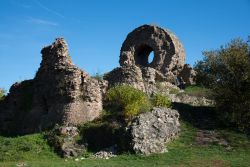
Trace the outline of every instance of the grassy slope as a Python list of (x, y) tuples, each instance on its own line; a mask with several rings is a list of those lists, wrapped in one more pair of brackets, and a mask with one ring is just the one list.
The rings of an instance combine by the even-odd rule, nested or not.
[(204, 97), (211, 97), (211, 91), (208, 89), (203, 87), (197, 86), (187, 86), (185, 90), (185, 93), (191, 96)]
[(196, 146), (194, 142), (196, 131), (197, 129), (188, 123), (182, 123), (182, 132), (179, 138), (168, 145), (168, 153), (152, 155), (147, 157), (143, 156), (129, 155), (123, 155), (107, 160), (99, 160), (87, 159), (77, 162), (73, 160), (65, 161), (52, 152), (49, 147), (43, 139), (42, 135), (40, 134), (29, 135), (21, 137), (13, 138), (0, 137), (0, 161), (0, 167), (15, 166), (19, 162), (24, 162), (29, 166), (50, 167), (62, 167), (99, 166), (115, 167), (126, 166), (133, 167), (142, 166), (146, 167), (163, 166), (225, 166), (250, 166), (250, 141), (245, 135), (223, 130), (219, 130), (230, 143), (233, 149), (229, 151), (224, 148), (224, 147), (216, 145), (211, 145), (207, 147)]

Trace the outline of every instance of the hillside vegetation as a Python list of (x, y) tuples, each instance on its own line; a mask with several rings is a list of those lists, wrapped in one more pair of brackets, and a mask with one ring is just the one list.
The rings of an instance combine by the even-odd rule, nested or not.
[(179, 110), (181, 118), (181, 132), (179, 138), (167, 145), (168, 151), (167, 153), (144, 156), (123, 153), (123, 154), (107, 160), (91, 158), (92, 152), (84, 152), (83, 155), (77, 158), (68, 159), (64, 159), (60, 157), (50, 148), (45, 139), (43, 134), (36, 134), (17, 137), (0, 137), (0, 167), (8, 167), (22, 165), (37, 167), (45, 167), (49, 166), (54, 167), (91, 166), (102, 167), (114, 167), (127, 166), (134, 167), (143, 166), (145, 167), (160, 166), (164, 167), (169, 166), (209, 166), (213, 167), (234, 166), (247, 167), (250, 163), (250, 140), (248, 136), (235, 130), (224, 129), (216, 119), (214, 113), (215, 111), (213, 107), (195, 107), (190, 105), (178, 103), (174, 103), (172, 107)]

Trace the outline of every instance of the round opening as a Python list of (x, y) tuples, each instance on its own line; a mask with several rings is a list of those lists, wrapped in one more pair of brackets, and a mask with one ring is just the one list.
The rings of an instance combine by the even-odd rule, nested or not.
[(138, 47), (135, 53), (135, 62), (137, 65), (144, 66), (149, 66), (152, 62), (154, 58), (154, 52), (152, 48), (150, 46), (146, 45), (140, 45), (142, 46)]
[(148, 57), (148, 62), (149, 64), (152, 63), (154, 57), (154, 53), (155, 52), (151, 51)]

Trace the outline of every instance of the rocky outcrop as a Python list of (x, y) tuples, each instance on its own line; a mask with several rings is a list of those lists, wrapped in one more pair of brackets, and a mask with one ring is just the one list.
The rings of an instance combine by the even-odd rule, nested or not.
[[(80, 69), (73, 64), (68, 51), (68, 47), (64, 39), (58, 38), (53, 44), (42, 49), (42, 60), (41, 65), (34, 79), (29, 81), (25, 81), (21, 83), (13, 85), (7, 97), (3, 102), (5, 107), (0, 107), (1, 125), (1, 132), (5, 131), (21, 134), (37, 132), (47, 128), (53, 127), (55, 124), (74, 125), (90, 121), (99, 116), (102, 110), (102, 91), (104, 91), (105, 83), (102, 84), (102, 90), (97, 80), (93, 78), (84, 71)], [(6, 128), (11, 127), (15, 125), (19, 125), (14, 128)]]
[(148, 112), (140, 114), (139, 116), (134, 119), (132, 123), (130, 128), (132, 141), (132, 146), (134, 151), (139, 154), (144, 154), (148, 155), (152, 153), (161, 153), (166, 152), (166, 143), (168, 142), (177, 136), (180, 130), (179, 117), (179, 113), (175, 110), (174, 110), (167, 108), (155, 108), (150, 112)]

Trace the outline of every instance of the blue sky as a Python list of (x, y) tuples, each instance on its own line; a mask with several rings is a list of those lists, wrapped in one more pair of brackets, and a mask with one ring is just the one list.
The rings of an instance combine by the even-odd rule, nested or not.
[(33, 78), (38, 68), (41, 61), (41, 56), (40, 51), (43, 47), (52, 43), (56, 37), (64, 37), (68, 43), (70, 53), (74, 63), (91, 74), (98, 72), (103, 73), (109, 71), (118, 66), (120, 48), (128, 33), (138, 26), (145, 24), (155, 24), (169, 29), (175, 33), (182, 42), (186, 51), (186, 62), (192, 65), (203, 57), (201, 51), (215, 49), (236, 37), (240, 37), (246, 39), (250, 32), (250, 0), (174, 0), (90, 0), (4, 0), (0, 0), (0, 87), (7, 89), (15, 82)]

